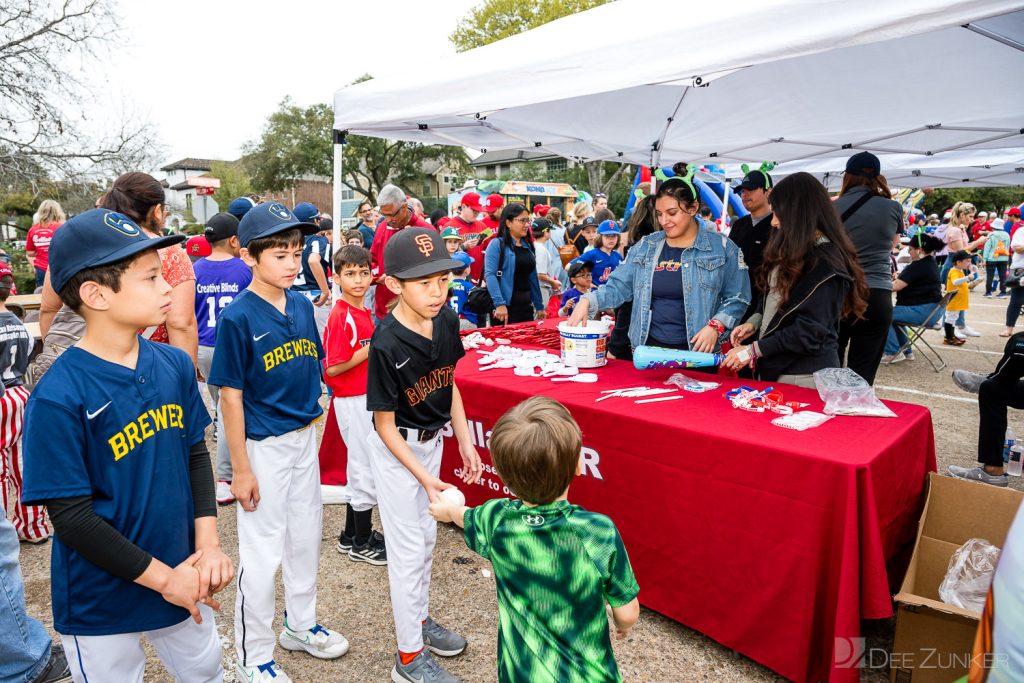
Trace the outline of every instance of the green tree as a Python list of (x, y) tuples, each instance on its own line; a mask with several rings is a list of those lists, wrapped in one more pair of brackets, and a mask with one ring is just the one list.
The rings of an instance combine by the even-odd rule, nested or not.
[(448, 38), (459, 52), (482, 46), (529, 30), (558, 19), (605, 4), (607, 0), (486, 0), (482, 4), (472, 9), (466, 17), (459, 21), (458, 28)]
[(1019, 188), (1009, 187), (978, 187), (974, 188), (938, 189), (926, 191), (926, 196), (921, 204), (921, 210), (927, 214), (936, 213), (940, 215), (959, 201), (971, 202), (980, 210), (990, 211), (995, 210), (1001, 212), (1012, 206), (1018, 206), (1024, 198), (1024, 194)]
[(221, 181), (221, 185), (216, 191), (214, 195), (220, 209), (225, 212), (229, 203), (234, 199), (253, 192), (252, 182), (244, 163), (215, 161), (211, 165), (210, 176), (217, 178)]

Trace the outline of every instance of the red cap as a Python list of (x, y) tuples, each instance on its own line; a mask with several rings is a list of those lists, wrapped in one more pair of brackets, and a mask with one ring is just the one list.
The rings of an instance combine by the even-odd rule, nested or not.
[(444, 216), (439, 218), (436, 226), (439, 230), (445, 227), (452, 221), (451, 217)]
[(542, 217), (546, 217), (547, 213), (549, 212), (551, 207), (549, 205), (539, 204), (533, 207), (533, 211), (535, 215)]
[(504, 205), (504, 198), (498, 194), (491, 194), (486, 198), (484, 208), (487, 213), (493, 213)]
[(467, 192), (460, 200), (461, 205), (468, 207), (478, 212), (482, 211), (483, 209), (480, 202), (480, 196), (475, 192)]
[(205, 257), (212, 254), (212, 247), (204, 236), (194, 236), (187, 240), (185, 247), (188, 255), (194, 257)]
[(1019, 208), (1015, 207), (1009, 209), (1006, 213), (1006, 215), (1011, 216), (1021, 216), (1021, 212)]
[(0, 261), (0, 278), (8, 275), (13, 276), (13, 271), (7, 263)]

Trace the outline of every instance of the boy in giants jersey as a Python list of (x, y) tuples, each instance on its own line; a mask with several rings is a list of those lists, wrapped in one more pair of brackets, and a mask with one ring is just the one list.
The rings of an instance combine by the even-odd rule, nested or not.
[[(198, 332), (198, 367), (203, 378), (209, 377), (216, 338), (217, 319), (224, 308), (248, 286), (252, 279), (251, 269), (239, 258), (240, 246), (237, 235), (239, 220), (228, 213), (217, 213), (206, 224), (205, 237), (212, 250), (210, 255), (194, 263), (196, 282), (195, 308)], [(225, 505), (235, 501), (230, 489), (231, 475), (231, 463), (222, 420), (219, 414), (219, 392), (217, 386), (206, 384), (214, 406), (217, 438), (216, 467), (216, 497), (218, 504)]]
[(0, 397), (0, 492), (4, 511), (10, 514), (19, 540), (31, 543), (44, 543), (49, 539), (50, 531), (46, 518), (44, 506), (24, 504), (21, 499), (22, 489), (22, 435), (24, 411), (30, 392), (23, 386), (33, 342), (31, 336), (19, 318), (4, 305), (14, 284), (12, 269), (0, 260), (0, 369), (4, 391)]
[(51, 244), (50, 281), (65, 305), (86, 319), (85, 336), (56, 360), (30, 396), (25, 417), (25, 501), (46, 503), (57, 534), (50, 563), (54, 627), (61, 637), (75, 680), (142, 682), (146, 658), (139, 641), (144, 634), (176, 680), (222, 681), (221, 651), (210, 607), (220, 608), (211, 596), (233, 578), (232, 562), (220, 549), (217, 536), (213, 480), (204, 432), (210, 420), (199, 393), (191, 359), (178, 348), (138, 338), (138, 330), (163, 323), (171, 306), (170, 287), (162, 277), (158, 249), (182, 242), (182, 235), (149, 239), (126, 215), (97, 208), (74, 217), (56, 233)]
[(308, 298), (289, 289), (299, 270), (303, 235), (316, 229), (315, 224), (299, 222), (283, 204), (267, 202), (254, 207), (241, 220), (238, 230), (242, 258), (253, 270), (253, 281), (220, 315), (210, 383), (220, 387), (220, 403), (233, 470), (232, 491), (237, 500), (239, 575), (235, 619), (238, 679), (251, 683), (289, 683), (290, 679), (275, 662), (272, 626), (275, 610), (275, 576), (282, 562), (286, 610), (280, 642), (285, 649), (307, 652), (318, 658), (331, 659), (345, 654), (349, 646), (346, 639), (316, 622), (316, 583), (320, 549), (322, 514), (315, 422), (323, 414), (319, 404), (322, 349)]
[(372, 530), (372, 508), (378, 502), (371, 468), (368, 438), (373, 431), (372, 418), (366, 407), (367, 375), (367, 360), (374, 328), (371, 312), (363, 304), (365, 294), (372, 284), (370, 252), (361, 246), (346, 245), (334, 255), (334, 279), (340, 287), (342, 295), (333, 309), (324, 334), (324, 345), (326, 356), (326, 383), (333, 393), (334, 409), (340, 433), (347, 450), (347, 476), (349, 495), (345, 527), (339, 535), (337, 548), (352, 560), (382, 566), (388, 562), (383, 536)]
[(555, 399), (534, 396), (510, 410), (496, 423), (490, 441), (490, 453), (503, 480), (522, 500), (493, 499), (476, 508), (457, 506), (443, 498), (429, 507), (436, 520), (464, 526), (467, 547), (492, 562), (498, 594), (499, 618), (498, 677), (503, 683), (517, 681), (536, 683), (596, 683), (621, 681), (611, 646), (605, 604), (610, 605), (619, 640), (624, 638), (639, 616), (638, 589), (623, 542), (610, 518), (567, 503), (568, 487), (573, 477), (581, 472), (582, 434), (569, 412)]
[(370, 460), (377, 489), (380, 515), (387, 536), (389, 585), (398, 645), (391, 680), (436, 683), (458, 681), (434, 661), (427, 649), (443, 656), (458, 656), (466, 647), (465, 639), (437, 624), (429, 615), (429, 588), (437, 525), (428, 515), (427, 504), (438, 499), (441, 491), (452, 486), (439, 479), (442, 445), (441, 429), (450, 421), (463, 459), (463, 480), (471, 484), (479, 479), (482, 467), (471, 438), (463, 404), (453, 378), (457, 361), (466, 354), (460, 341), (458, 317), (447, 305), (449, 271), (465, 267), (449, 257), (439, 233), (425, 228), (405, 228), (391, 237), (385, 248), (386, 286), (399, 300), (373, 333), (369, 354), (367, 408), (373, 412), (375, 431), (370, 440), (374, 450)]

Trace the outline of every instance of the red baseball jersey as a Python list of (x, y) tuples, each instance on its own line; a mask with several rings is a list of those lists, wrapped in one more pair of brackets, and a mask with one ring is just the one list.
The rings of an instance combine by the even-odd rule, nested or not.
[[(336, 301), (325, 328), (323, 341), (327, 367), (345, 362), (351, 359), (357, 350), (369, 344), (374, 331), (370, 309), (356, 309), (342, 298)], [(333, 377), (327, 376), (326, 381), (335, 396), (359, 396), (367, 393), (367, 364), (365, 361), (345, 372)]]

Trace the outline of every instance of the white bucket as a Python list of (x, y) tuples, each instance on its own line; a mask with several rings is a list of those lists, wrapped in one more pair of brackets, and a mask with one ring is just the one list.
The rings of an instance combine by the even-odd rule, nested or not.
[(559, 323), (558, 328), (561, 340), (560, 349), (561, 360), (564, 365), (582, 368), (591, 368), (602, 367), (607, 363), (606, 352), (606, 347), (608, 336), (612, 327), (611, 323), (600, 321), (590, 321), (585, 327), (571, 326), (565, 322)]

